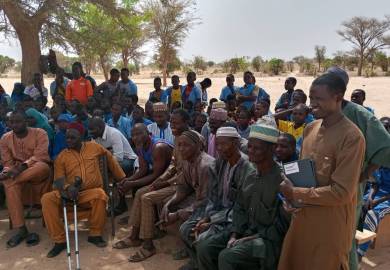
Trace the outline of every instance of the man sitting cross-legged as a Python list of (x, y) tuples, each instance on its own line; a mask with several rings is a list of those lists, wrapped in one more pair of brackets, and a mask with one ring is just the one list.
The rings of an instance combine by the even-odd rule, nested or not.
[(47, 133), (43, 130), (38, 128), (28, 128), (26, 120), (27, 118), (24, 112), (16, 111), (11, 113), (9, 120), (9, 124), (12, 131), (5, 133), (0, 141), (1, 162), (4, 168), (0, 175), (0, 180), (4, 186), (7, 202), (8, 209), (13, 228), (18, 229), (18, 232), (7, 241), (7, 247), (11, 248), (20, 244), (23, 240), (27, 238), (27, 243), (29, 246), (38, 244), (40, 238), (35, 233), (29, 234), (25, 225), (23, 205), (22, 191), (27, 183), (31, 183), (32, 187), (32, 195), (34, 203), (39, 203), (40, 197), (48, 188), (50, 184), (49, 179), (50, 168), (48, 164), (49, 160), (48, 147), (49, 145)]
[(247, 177), (238, 193), (233, 209), (232, 228), (211, 236), (199, 242), (196, 247), (198, 258), (199, 269), (221, 269), (225, 270), (242, 269), (276, 269), (284, 235), (287, 228), (282, 212), (281, 202), (278, 198), (279, 186), (282, 181), (279, 166), (273, 159), (275, 145), (279, 133), (274, 123), (261, 118), (251, 129), (249, 136), (248, 149), (249, 160), (256, 166), (257, 170)]
[(248, 176), (255, 172), (253, 165), (248, 161), (248, 157), (240, 151), (239, 144), (239, 135), (237, 131), (234, 127), (220, 127), (216, 133), (216, 146), (218, 154), (218, 158), (210, 165), (210, 172), (211, 174), (207, 198), (207, 203), (204, 208), (202, 216), (197, 219), (188, 219), (180, 228), (181, 237), (191, 258), (191, 262), (179, 269), (197, 269), (196, 244), (201, 239), (205, 239), (214, 234), (219, 233), (231, 227), (232, 209), (234, 203), (236, 199), (237, 191), (240, 189), (243, 182)]
[[(113, 176), (116, 180), (120, 180), (124, 179), (125, 175), (119, 164), (109, 151), (102, 146), (94, 142), (82, 142), (84, 131), (83, 126), (79, 123), (71, 123), (66, 132), (67, 148), (60, 153), (55, 162), (54, 179), (58, 179), (65, 178), (64, 183), (65, 189), (74, 182), (76, 177), (79, 177), (83, 180), (77, 201), (80, 208), (89, 210), (89, 219), (90, 229), (88, 241), (98, 247), (105, 247), (107, 243), (103, 240), (102, 235), (106, 218), (106, 206), (108, 197), (103, 189), (102, 177), (99, 170), (99, 158), (103, 155), (107, 156), (108, 167)], [(59, 190), (55, 190), (45, 194), (42, 198), (42, 210), (47, 229), (50, 237), (55, 243), (54, 247), (48, 252), (47, 257), (51, 258), (56, 256), (66, 248), (66, 243), (64, 225), (62, 221), (62, 200)]]
[[(132, 208), (130, 215), (129, 224), (131, 228), (131, 234), (114, 244), (113, 247), (119, 249), (127, 248), (141, 245), (143, 242), (143, 248), (152, 251), (154, 250), (152, 239), (154, 235), (155, 223), (155, 206), (162, 203), (175, 194), (177, 182), (180, 177), (182, 170), (182, 158), (177, 146), (177, 140), (175, 140), (175, 147), (173, 150), (173, 158), (171, 163), (164, 173), (156, 179), (153, 183), (142, 188), (138, 189), (134, 197)], [(177, 139), (183, 132), (188, 130), (189, 116), (187, 112), (181, 109), (178, 109), (173, 112), (171, 116), (171, 120), (172, 132)]]

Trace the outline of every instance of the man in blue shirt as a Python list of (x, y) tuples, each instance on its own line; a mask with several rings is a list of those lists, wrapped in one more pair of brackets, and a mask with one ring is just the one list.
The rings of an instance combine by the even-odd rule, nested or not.
[(245, 106), (247, 110), (251, 110), (256, 100), (257, 100), (269, 97), (269, 96), (265, 91), (265, 90), (255, 85), (255, 78), (252, 72), (248, 71), (247, 70), (244, 74), (244, 81), (245, 85), (238, 90), (237, 95), (237, 100), (239, 104)]
[(190, 101), (194, 104), (198, 101), (202, 100), (201, 99), (201, 90), (197, 87), (195, 85), (196, 77), (196, 73), (192, 71), (187, 74), (187, 85), (182, 86), (182, 104), (186, 104), (189, 100)]
[(227, 98), (230, 94), (231, 95), (235, 96), (237, 91), (240, 89), (234, 85), (235, 78), (233, 74), (228, 74), (226, 78), (226, 84), (227, 84), (223, 89), (222, 87), (221, 93), (219, 98), (220, 100), (225, 102), (226, 104)]
[(374, 110), (372, 108), (364, 106), (363, 104), (366, 98), (366, 92), (364, 90), (360, 89), (356, 89), (352, 92), (351, 96), (351, 100), (352, 102), (362, 106), (367, 109), (367, 110), (373, 114), (374, 114)]
[(113, 103), (111, 107), (112, 118), (107, 121), (107, 125), (111, 127), (113, 127), (119, 130), (125, 137), (128, 141), (130, 139), (131, 121), (130, 119), (123, 116), (122, 117), (123, 107), (120, 103)]
[(117, 91), (117, 95), (121, 97), (125, 95), (137, 95), (137, 86), (133, 81), (129, 79), (129, 72), (128, 68), (123, 68), (122, 67), (120, 77), (121, 75), (121, 79), (118, 83)]

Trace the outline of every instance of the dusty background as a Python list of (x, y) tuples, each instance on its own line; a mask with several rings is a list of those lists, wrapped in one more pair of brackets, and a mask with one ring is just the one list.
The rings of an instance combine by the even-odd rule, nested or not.
[[(120, 251), (111, 249), (112, 240), (109, 234), (109, 225), (107, 225), (107, 232), (105, 237), (109, 242), (109, 246), (103, 249), (99, 249), (86, 242), (87, 232), (83, 230), (80, 234), (81, 269), (98, 269), (109, 270), (113, 269), (150, 270), (167, 270), (176, 269), (186, 262), (180, 261), (172, 261), (170, 253), (181, 245), (178, 238), (172, 235), (172, 229), (170, 234), (161, 240), (156, 241), (158, 250), (158, 254), (143, 263), (129, 264), (126, 258), (137, 249), (129, 249)], [(6, 210), (0, 210), (0, 269), (54, 269), (58, 270), (67, 269), (67, 262), (65, 252), (53, 259), (47, 259), (46, 255), (52, 245), (45, 230), (42, 226), (40, 220), (28, 220), (28, 228), (40, 234), (41, 242), (37, 247), (27, 248), (23, 242), (18, 248), (6, 250), (5, 243), (11, 235), (8, 229), (8, 216)], [(389, 104), (390, 98), (390, 77), (377, 77), (373, 78), (351, 77), (346, 96), (348, 100), (353, 89), (360, 88), (366, 90), (367, 96), (366, 105), (374, 108), (377, 117), (390, 116)], [(364, 260), (363, 269), (385, 270), (390, 269), (390, 247), (368, 251), (368, 256)], [(256, 76), (258, 85), (264, 88), (271, 95), (272, 109), (277, 99), (283, 91), (285, 77), (260, 77)], [(140, 103), (144, 102), (153, 88), (151, 76), (136, 76), (132, 79), (138, 84)], [(213, 84), (209, 91), (209, 98), (218, 97), (221, 89), (225, 84), (225, 76), (209, 76), (212, 80)], [(0, 78), (0, 82), (9, 94), (15, 81), (19, 81), (19, 76), (9, 74), (9, 78)], [(301, 88), (307, 93), (313, 78), (297, 76), (298, 83), (296, 88)], [(124, 227), (117, 227), (117, 237), (122, 238), (128, 231)], [(242, 76), (236, 75), (236, 85), (242, 85)], [(53, 78), (45, 78), (45, 85), (48, 89)], [(94, 76), (98, 83), (103, 81), (103, 76)], [(198, 75), (198, 81), (204, 77)], [(185, 77), (180, 80), (185, 84)], [(79, 226), (85, 228), (85, 223)]]

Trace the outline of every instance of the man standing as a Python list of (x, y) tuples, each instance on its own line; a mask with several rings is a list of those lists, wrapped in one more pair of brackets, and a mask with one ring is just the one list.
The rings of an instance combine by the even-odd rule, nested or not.
[(133, 81), (129, 79), (129, 72), (128, 68), (122, 68), (120, 73), (121, 79), (118, 83), (117, 90), (117, 95), (121, 98), (124, 96), (128, 95), (129, 96), (136, 95), (137, 97), (137, 86)]
[(285, 81), (284, 87), (287, 92), (283, 93), (277, 102), (275, 107), (275, 111), (280, 108), (288, 109), (292, 101), (292, 97), (294, 90), (295, 87), (297, 83), (297, 81), (295, 77), (288, 77)]
[(88, 97), (93, 96), (93, 89), (90, 81), (82, 76), (82, 68), (79, 63), (75, 62), (72, 66), (72, 71), (73, 79), (68, 83), (66, 87), (65, 98), (68, 103), (69, 103), (73, 100), (78, 100), (81, 104), (86, 105), (88, 101)]
[(228, 74), (226, 78), (226, 86), (223, 88), (222, 88), (219, 99), (224, 102), (227, 103), (228, 99), (228, 96), (232, 96), (235, 97), (237, 90), (238, 92), (238, 87), (234, 86), (234, 84), (235, 78), (233, 74)]
[(201, 82), (196, 84), (196, 87), (201, 90), (201, 103), (205, 106), (209, 105), (208, 104), (208, 96), (207, 89), (212, 86), (212, 82), (210, 78), (206, 78), (201, 81)]
[(366, 98), (366, 92), (364, 90), (360, 89), (356, 89), (352, 92), (351, 96), (351, 100), (352, 102), (362, 106), (368, 110), (370, 112), (374, 114), (374, 110), (371, 108), (363, 105)]
[(250, 175), (254, 173), (254, 168), (248, 160), (247, 156), (240, 151), (239, 145), (239, 135), (236, 129), (232, 127), (220, 127), (216, 134), (216, 145), (218, 153), (218, 158), (210, 166), (210, 181), (208, 189), (207, 202), (204, 208), (202, 215), (196, 219), (188, 219), (180, 228), (181, 237), (190, 256), (190, 262), (180, 269), (197, 269), (196, 243), (213, 235), (221, 232), (230, 228), (232, 220), (231, 211), (236, 199), (237, 193), (245, 179)]
[(182, 104), (185, 105), (189, 101), (193, 104), (197, 103), (196, 102), (201, 100), (201, 90), (195, 85), (196, 77), (196, 73), (192, 71), (187, 74), (187, 85), (182, 86)]
[(169, 117), (168, 109), (166, 104), (161, 102), (158, 102), (153, 104), (153, 118), (155, 122), (147, 126), (148, 130), (151, 134), (157, 138), (163, 139), (171, 143), (172, 145), (174, 142), (174, 137), (170, 126)]
[[(0, 176), (0, 180), (3, 183), (6, 195), (8, 209), (13, 228), (17, 228), (18, 232), (7, 241), (7, 247), (11, 248), (18, 245), (30, 235), (25, 225), (22, 192), (23, 187), (28, 183), (32, 183), (33, 202), (39, 203), (41, 195), (47, 191), (50, 185), (49, 176), (50, 170), (48, 163), (50, 160), (48, 152), (49, 145), (47, 133), (43, 130), (38, 128), (27, 128), (26, 115), (22, 112), (16, 111), (11, 113), (9, 120), (9, 125), (12, 130), (4, 135), (0, 141), (1, 162), (4, 168)], [(35, 240), (33, 239), (32, 245), (38, 244), (39, 239), (35, 233)]]
[(346, 89), (344, 81), (339, 77), (333, 74), (324, 74), (313, 81), (310, 91), (310, 101), (314, 116), (318, 119), (308, 126), (304, 132), (304, 139), (301, 152), (301, 158), (314, 160), (315, 166), (317, 187), (308, 188), (294, 187), (291, 181), (285, 178), (281, 186), (281, 191), (286, 199), (291, 202), (296, 202), (305, 206), (295, 210), (290, 227), (286, 236), (278, 268), (279, 270), (334, 269), (348, 269), (348, 254), (351, 249), (352, 240), (355, 230), (355, 220), (357, 189), (365, 151), (365, 140), (359, 129), (343, 115), (341, 106)]
[(106, 81), (100, 84), (95, 90), (97, 92), (101, 92), (104, 96), (106, 98), (111, 98), (114, 94), (116, 90), (118, 85), (118, 81), (120, 76), (120, 73), (118, 69), (114, 68), (110, 70), (110, 78)]
[(245, 179), (237, 195), (233, 208), (232, 227), (199, 242), (196, 247), (198, 255), (199, 270), (212, 270), (221, 269), (225, 270), (242, 269), (275, 269), (277, 265), (284, 234), (287, 229), (286, 222), (282, 214), (281, 202), (278, 198), (279, 186), (282, 181), (278, 164), (273, 160), (274, 150), (279, 133), (274, 122), (269, 119), (261, 119), (251, 127), (248, 144), (249, 159), (256, 167), (257, 171), (253, 170)]
[[(65, 190), (74, 183), (76, 177), (80, 177), (82, 181), (81, 188), (77, 195), (77, 202), (79, 208), (88, 210), (88, 218), (90, 230), (89, 234), (88, 241), (98, 247), (104, 247), (107, 245), (102, 236), (104, 229), (106, 214), (106, 206), (108, 198), (103, 188), (103, 184), (102, 177), (99, 170), (99, 158), (104, 155), (107, 157), (108, 168), (116, 180), (121, 180), (126, 176), (115, 159), (105, 148), (94, 142), (82, 142), (84, 131), (83, 126), (79, 123), (73, 123), (69, 125), (66, 135), (67, 144), (68, 148), (60, 153), (55, 162), (54, 177), (56, 181), (64, 180), (63, 185)], [(56, 256), (62, 252), (66, 247), (66, 242), (64, 226), (61, 215), (62, 211), (62, 200), (60, 190), (55, 190), (45, 194), (42, 198), (42, 210), (47, 229), (50, 237), (55, 243), (54, 247), (48, 252), (47, 257), (51, 258)]]
[(115, 128), (106, 125), (102, 119), (97, 117), (93, 118), (89, 121), (89, 131), (90, 135), (94, 138), (97, 143), (101, 145), (112, 153), (121, 166), (126, 175), (130, 175), (133, 171), (134, 167), (134, 163), (138, 156), (135, 154), (128, 141), (123, 135), (120, 131)]
[(168, 107), (172, 110), (173, 105), (179, 103), (180, 105), (179, 107), (183, 106), (182, 105), (182, 94), (179, 76), (177, 75), (173, 75), (171, 78), (171, 80), (172, 86), (167, 88), (165, 91), (168, 99)]

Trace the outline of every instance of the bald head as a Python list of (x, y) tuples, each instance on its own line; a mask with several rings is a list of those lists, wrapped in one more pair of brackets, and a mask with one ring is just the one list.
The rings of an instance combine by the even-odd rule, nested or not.
[(150, 138), (149, 136), (149, 132), (146, 126), (142, 123), (136, 123), (132, 129), (131, 133), (132, 139), (134, 143), (137, 147), (143, 147)]

